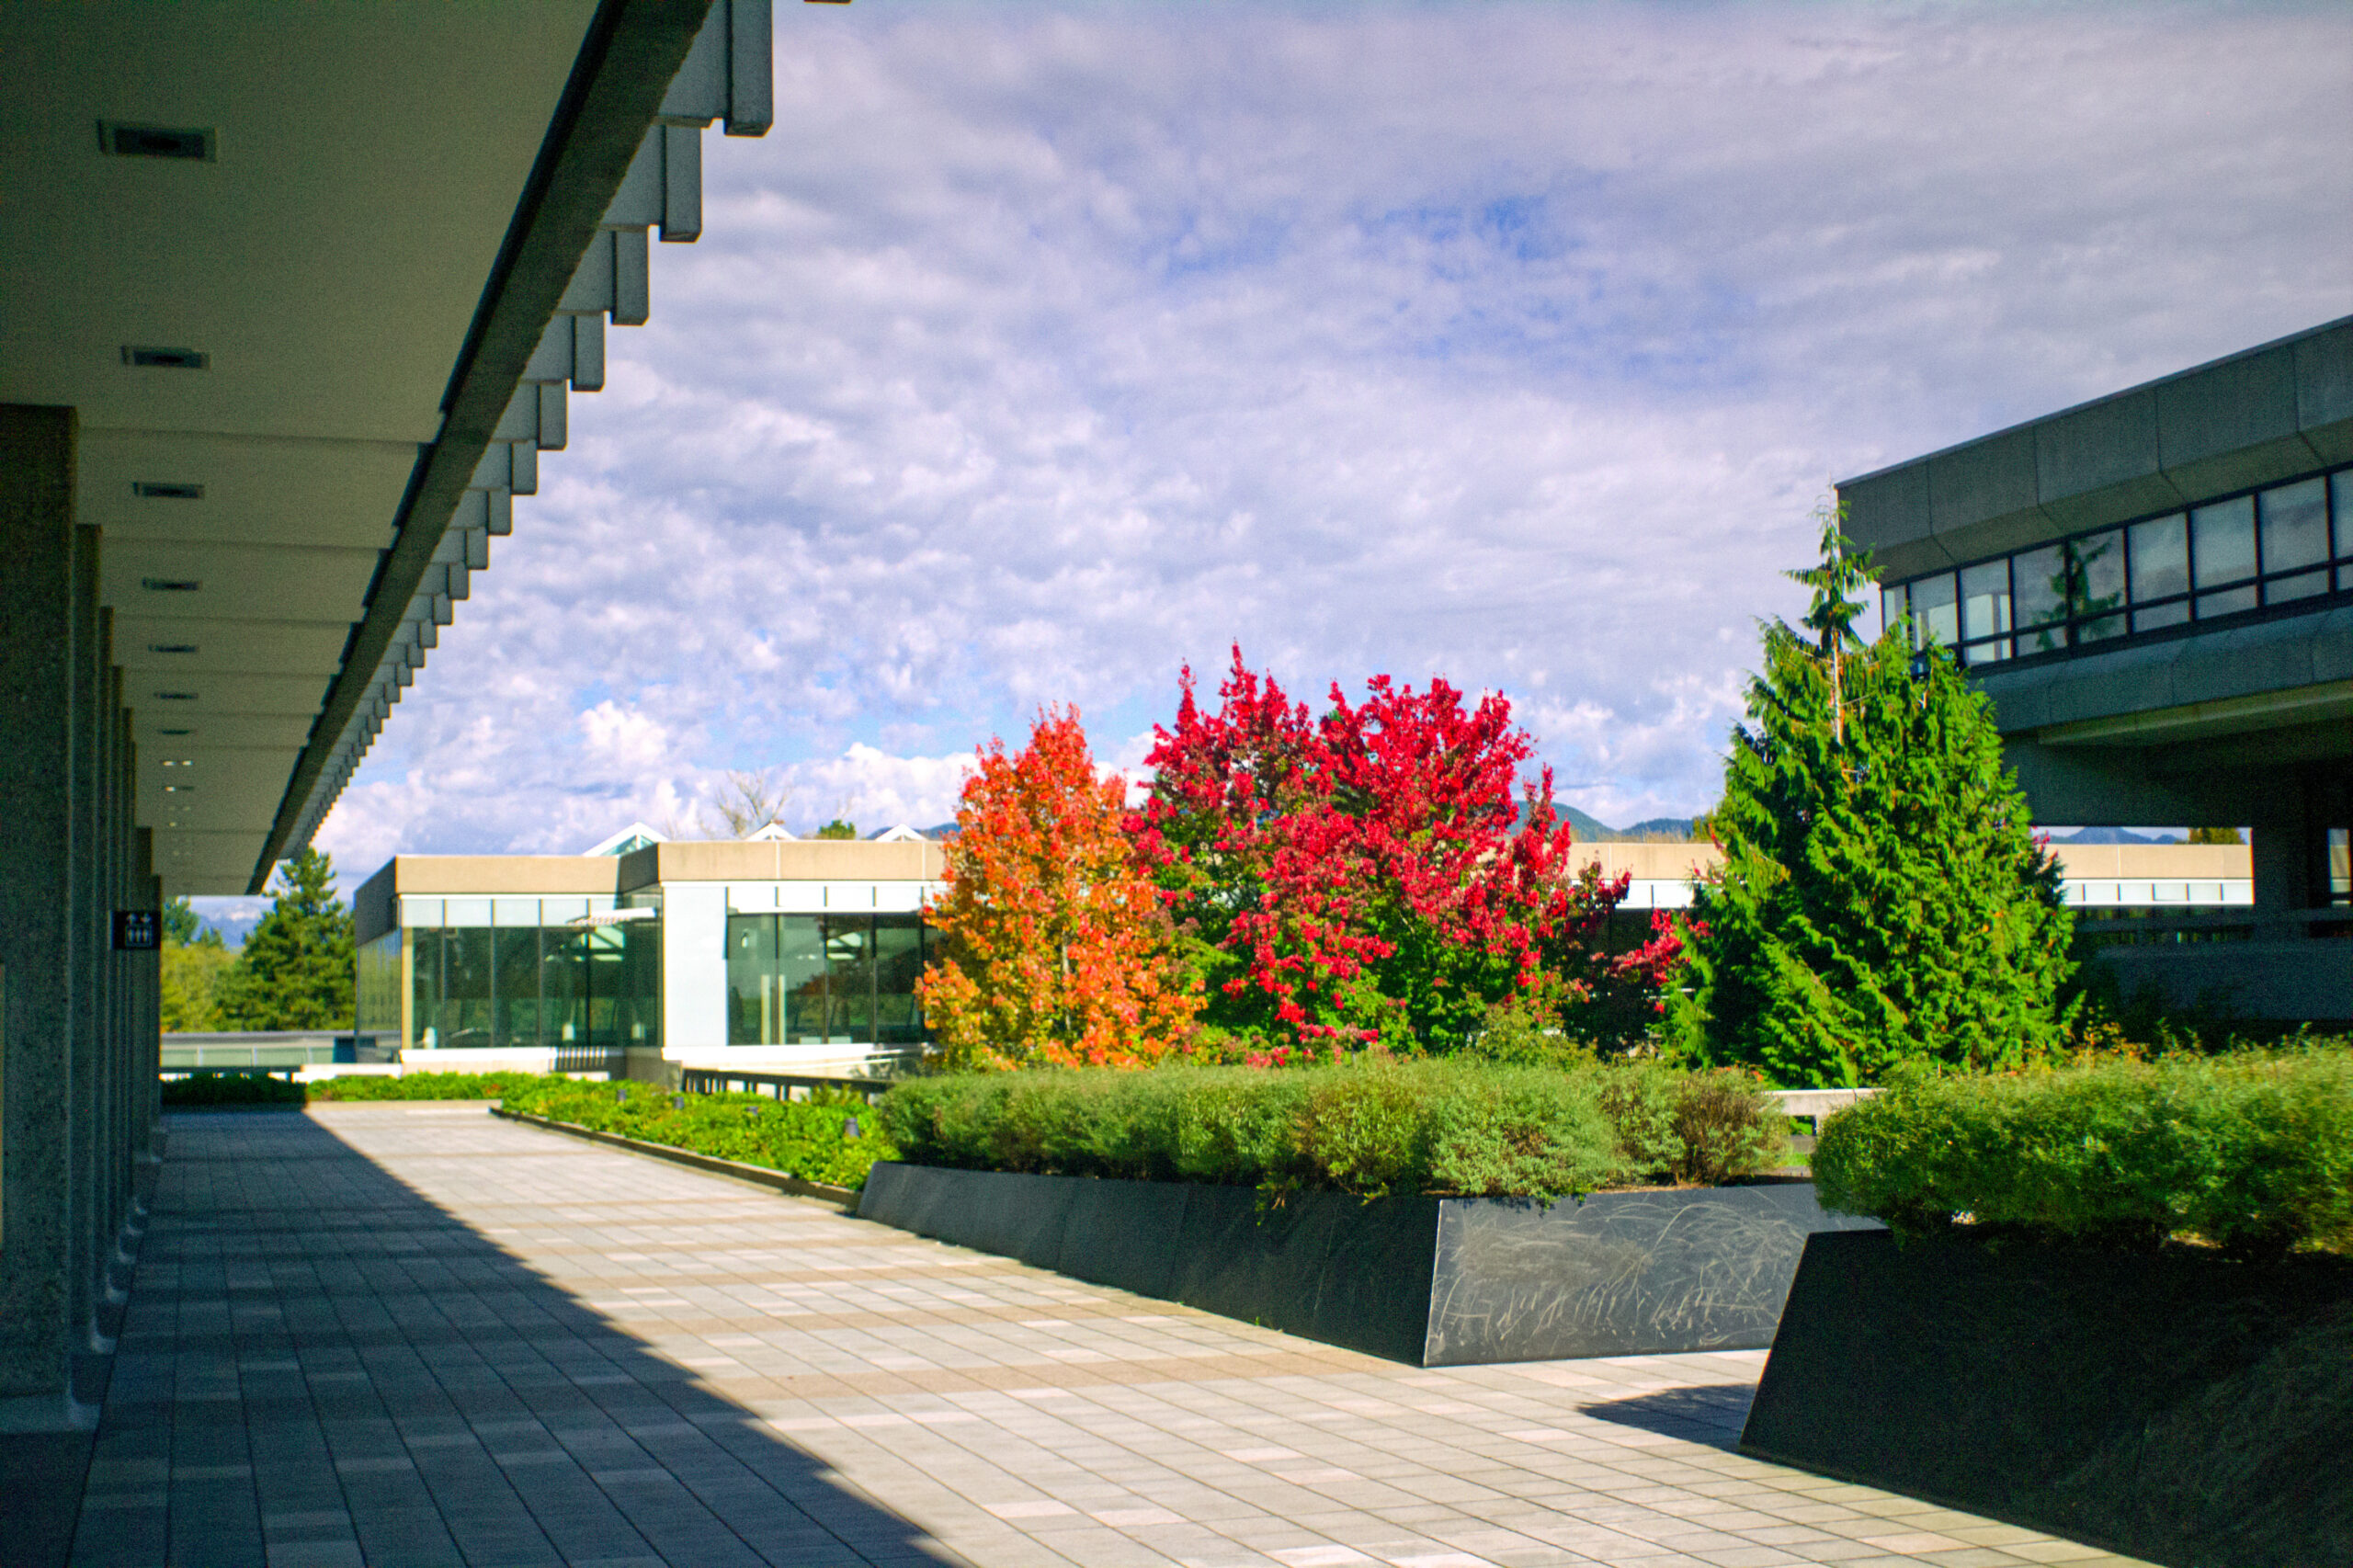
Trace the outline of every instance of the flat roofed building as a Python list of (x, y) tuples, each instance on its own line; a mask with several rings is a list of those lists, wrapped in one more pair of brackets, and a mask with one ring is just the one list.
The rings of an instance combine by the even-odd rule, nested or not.
[(358, 939), (358, 1028), (413, 1068), (600, 1071), (660, 1079), (676, 1068), (725, 1066), (743, 1071), (862, 1074), (890, 1072), (918, 1053), (926, 1038), (915, 985), (929, 954), (921, 909), (945, 873), (941, 846), (912, 835), (870, 841), (796, 840), (654, 843), (612, 854), (569, 857), (397, 857), (362, 886), (354, 901)]
[(2353, 1017), (2353, 318), (2345, 319), (1839, 484), (1851, 536), (1875, 551), (1889, 619), (1909, 614), (1917, 635), (1953, 648), (1994, 702), (2006, 754), (2040, 819), (2065, 823), (2224, 824), (2252, 827), (2253, 939), (2228, 949), (2182, 950), (2144, 968), (2179, 1000), (2234, 989), (2257, 1014), (2329, 1019)]

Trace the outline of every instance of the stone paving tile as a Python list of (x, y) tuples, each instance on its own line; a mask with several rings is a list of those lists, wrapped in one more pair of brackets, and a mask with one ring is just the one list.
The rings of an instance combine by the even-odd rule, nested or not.
[(2096, 1550), (1915, 1500), (1768, 1465), (1731, 1451), (1764, 1356), (1747, 1351), (1423, 1371), (909, 1237), (827, 1208), (494, 1119), (476, 1108), (387, 1105), (172, 1118), (169, 1154), (96, 1449), (73, 1561), (77, 1564), (453, 1565), (962, 1565), (1009, 1568), (1768, 1568), (1779, 1564), (2126, 1564)]

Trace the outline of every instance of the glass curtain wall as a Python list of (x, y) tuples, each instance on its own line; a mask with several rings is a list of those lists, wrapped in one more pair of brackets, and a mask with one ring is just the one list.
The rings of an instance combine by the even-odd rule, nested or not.
[(438, 923), (409, 923), (400, 934), (408, 946), (412, 1036), (404, 1043), (420, 1049), (574, 1048), (606, 1051), (660, 1045), (659, 918), (587, 925), (585, 899), (497, 899), (444, 900)]
[(361, 1032), (399, 1037), (402, 1028), (401, 965), (404, 936), (398, 929), (384, 933), (358, 949), (357, 968), (356, 1028)]
[(1889, 585), (1881, 596), (1885, 625), (1911, 614), (1915, 638), (1951, 645), (1970, 666), (2053, 652), (2335, 593), (2353, 592), (2353, 470), (2343, 471), (2075, 537), (2004, 557)]
[(734, 1045), (794, 1044), (919, 1044), (926, 1039), (915, 983), (924, 967), (925, 933), (919, 915), (731, 915), (728, 925), (729, 1044)]

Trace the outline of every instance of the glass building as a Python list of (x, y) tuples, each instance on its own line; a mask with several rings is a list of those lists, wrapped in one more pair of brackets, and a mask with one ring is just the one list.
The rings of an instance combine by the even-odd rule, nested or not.
[(578, 857), (397, 857), (357, 895), (358, 1027), (409, 1062), (463, 1067), (468, 1061), (443, 1053), (499, 1053), (501, 1064), (631, 1069), (654, 1060), (761, 1071), (861, 1071), (886, 1066), (927, 1040), (916, 987), (928, 955), (921, 906), (944, 869), (939, 846), (905, 832), (884, 841), (764, 841), (666, 844), (636, 833), (619, 836), (611, 852)]

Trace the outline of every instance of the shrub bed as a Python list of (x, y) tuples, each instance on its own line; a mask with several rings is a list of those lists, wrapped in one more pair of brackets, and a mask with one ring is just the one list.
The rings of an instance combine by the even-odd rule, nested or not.
[(1608, 1067), (1572, 1072), (1424, 1059), (1302, 1069), (1166, 1066), (1146, 1071), (1087, 1070), (947, 1075), (896, 1085), (880, 1107), (884, 1130), (911, 1163), (966, 1168), (1285, 1188), (1330, 1187), (1369, 1197), (1402, 1192), (1541, 1199), (1644, 1182), (1717, 1182), (1756, 1172), (1779, 1159), (1785, 1122), (1755, 1077), (1733, 1072), (1685, 1074), (1653, 1067)]
[(902, 1157), (863, 1103), (787, 1102), (748, 1093), (676, 1096), (643, 1083), (585, 1083), (559, 1077), (535, 1077), (502, 1096), (506, 1109), (759, 1166), (828, 1186), (859, 1189), (874, 1163)]
[(306, 1085), (312, 1100), (351, 1101), (469, 1099), (501, 1099), (528, 1090), (548, 1081), (542, 1074), (509, 1071), (475, 1074), (458, 1072), (420, 1073), (399, 1075), (354, 1075), (314, 1081)]
[(2011, 1232), (2060, 1240), (2152, 1249), (2177, 1236), (2210, 1244), (2234, 1256), (2268, 1259), (2304, 1246), (2345, 1249), (2353, 1240), (2353, 1051), (2311, 1049), (2103, 1064), (2010, 1076), (1911, 1074), (1826, 1123), (1812, 1165), (1824, 1207), (1882, 1220), (1900, 1237), (1945, 1231), (1962, 1219), (1989, 1234)]
[(302, 1086), (285, 1079), (260, 1074), (198, 1071), (184, 1078), (164, 1079), (160, 1085), (160, 1103), (165, 1109), (222, 1106), (299, 1106), (305, 1100)]

